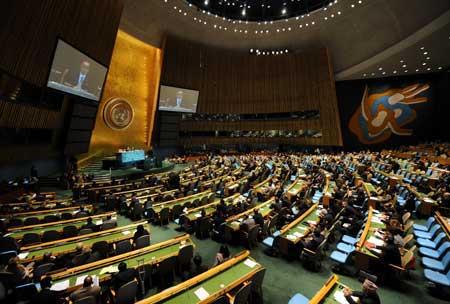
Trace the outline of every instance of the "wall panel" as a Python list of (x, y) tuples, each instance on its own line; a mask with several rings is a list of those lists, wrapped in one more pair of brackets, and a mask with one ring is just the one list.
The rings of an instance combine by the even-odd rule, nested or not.
[(122, 0), (41, 0), (37, 1), (23, 0), (1, 0), (0, 20), (0, 68), (17, 77), (39, 86), (45, 85), (58, 35), (64, 39), (97, 60), (104, 65), (109, 65), (111, 54), (120, 20), (123, 7)]
[[(230, 113), (239, 114), (291, 112), (309, 110), (320, 110), (320, 117), (317, 123), (313, 123), (314, 127), (323, 131), (323, 137), (315, 140), (316, 144), (323, 145), (342, 145), (339, 117), (333, 74), (327, 49), (321, 48), (300, 53), (277, 56), (257, 56), (246, 53), (210, 47), (186, 41), (173, 37), (168, 37), (165, 45), (163, 69), (161, 76), (161, 84), (197, 90), (201, 91), (197, 112), (202, 113)], [(257, 129), (266, 130), (273, 127), (273, 122), (259, 122), (259, 127), (253, 122), (242, 122), (240, 126), (241, 130), (250, 130)], [(291, 121), (279, 122), (279, 129), (288, 129), (308, 125), (304, 122), (297, 125)], [(205, 130), (205, 122), (195, 122), (200, 125), (192, 128)]]

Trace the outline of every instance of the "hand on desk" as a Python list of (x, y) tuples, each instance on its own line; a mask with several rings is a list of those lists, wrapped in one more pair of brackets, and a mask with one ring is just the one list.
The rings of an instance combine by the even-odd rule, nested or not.
[(348, 288), (346, 288), (348, 287), (344, 288), (343, 293), (345, 297), (351, 296), (352, 295), (352, 291)]

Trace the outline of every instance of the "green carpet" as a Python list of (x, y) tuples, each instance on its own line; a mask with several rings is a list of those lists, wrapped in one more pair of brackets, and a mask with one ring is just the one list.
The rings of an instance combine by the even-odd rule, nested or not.
[[(270, 257), (263, 253), (264, 246), (260, 243), (259, 247), (251, 251), (251, 256), (264, 266), (267, 270), (263, 285), (264, 303), (276, 304), (281, 303), (288, 303), (289, 299), (296, 293), (301, 293), (309, 298), (313, 297), (331, 275), (331, 270), (332, 264), (327, 257), (324, 262), (321, 271), (316, 273), (305, 269), (299, 261), (290, 262), (284, 259)], [(410, 277), (398, 283), (398, 288), (395, 290), (385, 287), (379, 288), (379, 294), (383, 304), (415, 303), (419, 304), (431, 303), (438, 304), (447, 302), (431, 296), (426, 287), (426, 282), (423, 276), (423, 270), (420, 264), (420, 258), (416, 261), (417, 269), (410, 272)], [(221, 244), (211, 240), (200, 240), (193, 236), (191, 236), (196, 246), (196, 250), (203, 258), (204, 264), (211, 266), (214, 262), (215, 255)], [(168, 226), (161, 227), (152, 225), (151, 230), (152, 244), (169, 239), (182, 233), (175, 231), (178, 226), (171, 222)], [(353, 289), (360, 290), (361, 286), (360, 282), (353, 278), (340, 275), (340, 281)], [(120, 215), (118, 221), (119, 225), (126, 225), (132, 221)], [(230, 249), (233, 255), (245, 249), (242, 247), (234, 247), (230, 246)], [(157, 290), (151, 290), (148, 294), (153, 294)], [(332, 249), (327, 252), (327, 256), (331, 253)]]

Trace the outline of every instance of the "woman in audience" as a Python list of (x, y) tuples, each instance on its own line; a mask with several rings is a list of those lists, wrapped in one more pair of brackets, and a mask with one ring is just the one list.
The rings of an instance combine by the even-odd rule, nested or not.
[(230, 252), (228, 246), (224, 245), (223, 244), (220, 248), (218, 253), (216, 254), (214, 266), (216, 266), (220, 264), (229, 259), (230, 255)]

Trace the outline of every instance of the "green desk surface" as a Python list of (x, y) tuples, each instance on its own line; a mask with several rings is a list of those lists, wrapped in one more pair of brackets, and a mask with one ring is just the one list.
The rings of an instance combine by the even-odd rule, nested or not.
[(162, 302), (160, 303), (175, 304), (190, 304), (199, 303), (200, 299), (194, 294), (199, 288), (203, 288), (211, 295), (218, 292), (222, 289), (232, 284), (253, 271), (253, 270), (258, 269), (259, 263), (252, 268), (246, 265), (244, 260), (229, 268), (206, 280), (175, 296), (168, 300)]
[[(272, 212), (271, 206), (272, 200), (269, 200), (255, 207), (258, 208), (260, 214), (265, 218)], [(226, 225), (230, 227), (232, 229), (236, 231), (240, 229), (240, 225), (244, 217), (244, 215), (240, 217), (234, 220), (234, 221), (229, 222), (228, 221)], [(251, 215), (252, 215), (252, 213), (248, 214)]]
[[(132, 238), (136, 231), (135, 227), (130, 229), (124, 229), (124, 230), (106, 234), (95, 237), (88, 238), (83, 240), (79, 240), (70, 242), (63, 242), (54, 246), (46, 247), (42, 249), (38, 249), (30, 251), (26, 259), (41, 257), (47, 252), (51, 252), (53, 255), (57, 255), (61, 253), (75, 250), (78, 243), (82, 243), (85, 246), (91, 247), (96, 242), (102, 241), (113, 242), (111, 241), (127, 238)], [(130, 233), (124, 234), (123, 232), (127, 231)]]
[(365, 185), (367, 189), (370, 193), (375, 192), (376, 192), (376, 190), (374, 186), (370, 183), (365, 183)]
[[(386, 229), (386, 225), (384, 223), (380, 223), (372, 221), (370, 224), (370, 227), (365, 240), (366, 241), (375, 233), (374, 229)], [(361, 252), (365, 253), (365, 254), (376, 257), (376, 255), (372, 252), (365, 246), (365, 245), (361, 247)], [(373, 216), (374, 216), (378, 215), (374, 213)]]
[(103, 268), (113, 266), (118, 267), (119, 263), (123, 261), (126, 263), (128, 268), (134, 268), (138, 267), (138, 260), (143, 260), (144, 264), (148, 264), (152, 263), (152, 260), (161, 260), (164, 256), (175, 255), (177, 254), (180, 248), (180, 243), (176, 243), (176, 244), (150, 252), (145, 252), (138, 256), (134, 256), (124, 260), (118, 261), (115, 263), (100, 266), (100, 267), (83, 272), (78, 273), (74, 275), (56, 280), (55, 283), (65, 281), (69, 278), (69, 287), (72, 287), (76, 286), (76, 281), (77, 277), (88, 275), (94, 276), (98, 276), (100, 280), (109, 274), (104, 274), (100, 275), (100, 273)]
[(291, 241), (296, 242), (305, 235), (308, 230), (310, 226), (309, 227), (308, 221), (313, 221), (317, 222), (319, 218), (318, 214), (319, 210), (317, 208), (308, 214), (303, 220), (283, 234), (284, 235), (282, 236)]
[(289, 192), (295, 193), (295, 192), (299, 191), (302, 187), (304, 185), (305, 181), (301, 180), (298, 181), (292, 186), (293, 187), (289, 189)]
[(324, 304), (339, 304), (341, 303), (337, 301), (334, 296), (336, 292), (343, 292), (343, 291), (345, 288), (346, 287), (338, 282), (337, 282), (322, 301), (319, 303)]
[[(17, 216), (13, 216), (14, 219), (20, 219), (24, 220), (27, 218), (35, 217), (39, 219), (40, 220), (44, 219), (47, 216), (51, 215), (55, 215), (61, 217), (61, 214), (64, 213), (68, 213), (73, 214), (79, 211), (78, 207), (77, 209), (64, 211), (47, 212), (43, 213), (38, 213), (34, 215), (27, 215)], [(87, 209), (87, 211), (93, 210), (91, 209)]]
[(188, 202), (193, 201), (196, 199), (197, 199), (201, 200), (202, 198), (211, 194), (211, 192), (202, 193), (194, 194), (179, 200), (169, 201), (165, 202), (160, 205), (153, 206), (153, 208), (154, 212), (158, 213), (165, 207), (172, 207), (176, 205), (181, 205)]
[(209, 206), (209, 207), (197, 210), (198, 211), (188, 213), (183, 215), (190, 221), (195, 221), (202, 216), (201, 215), (202, 210), (205, 210), (206, 214), (206, 216), (210, 216), (211, 215), (216, 211), (216, 207), (220, 200), (216, 200), (217, 204)]
[[(33, 229), (30, 229), (18, 230), (10, 233), (9, 236), (15, 238), (21, 238), (27, 233), (32, 233), (43, 234), (43, 232), (53, 230), (62, 231), (63, 227), (68, 226), (74, 225), (75, 226), (79, 229), (88, 222), (85, 218), (84, 220), (78, 222), (76, 221), (72, 222), (53, 225), (51, 225), (43, 227), (37, 227)], [(94, 218), (93, 221), (94, 224), (101, 219), (99, 218)], [(105, 215), (102, 219), (106, 218), (106, 216)]]

